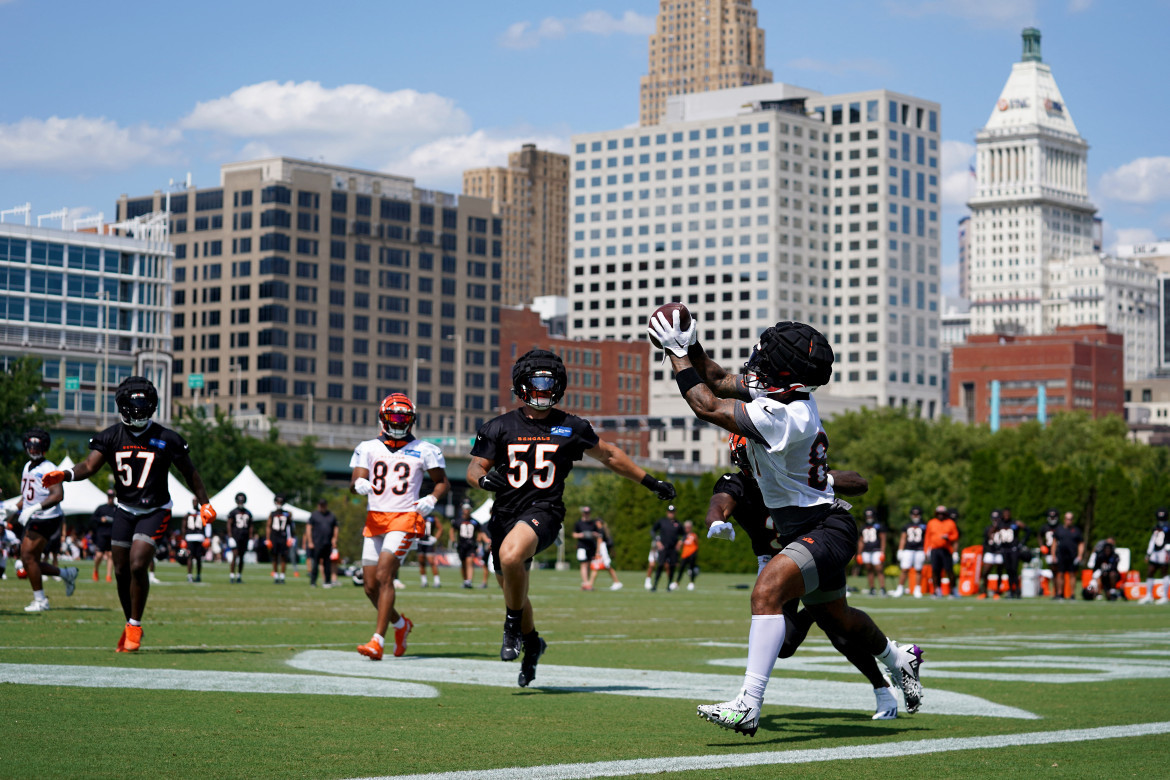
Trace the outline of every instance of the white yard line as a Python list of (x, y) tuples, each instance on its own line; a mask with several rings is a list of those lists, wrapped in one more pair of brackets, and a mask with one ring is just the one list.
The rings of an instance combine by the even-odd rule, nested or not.
[(755, 752), (747, 754), (666, 757), (603, 762), (513, 767), (491, 770), (476, 770), (368, 778), (364, 780), (514, 780), (517, 776), (530, 780), (567, 780), (690, 771), (732, 769), (764, 765), (799, 764), (843, 760), (886, 758), (968, 750), (990, 749), (1148, 736), (1170, 733), (1170, 721), (1133, 725), (975, 737), (904, 741), (819, 749)]

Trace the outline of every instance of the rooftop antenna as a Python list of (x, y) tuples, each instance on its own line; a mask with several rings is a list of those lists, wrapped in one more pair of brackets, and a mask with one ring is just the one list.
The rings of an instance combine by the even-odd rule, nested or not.
[(67, 208), (63, 208), (43, 215), (38, 215), (37, 220), (37, 226), (41, 228), (43, 220), (48, 220), (57, 219), (61, 220), (61, 227), (64, 228), (64, 221), (67, 217), (69, 212)]
[(27, 203), (10, 209), (0, 210), (0, 222), (4, 222), (4, 217), (8, 215), (18, 215), (23, 213), (24, 217), (24, 223), (27, 227), (31, 222), (31, 203)]

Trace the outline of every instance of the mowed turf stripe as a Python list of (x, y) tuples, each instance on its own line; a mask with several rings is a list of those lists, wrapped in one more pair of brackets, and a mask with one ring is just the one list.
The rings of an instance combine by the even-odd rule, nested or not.
[(627, 775), (742, 768), (762, 765), (815, 763), (828, 761), (916, 756), (934, 753), (1067, 743), (1148, 736), (1170, 733), (1170, 720), (1132, 725), (990, 736), (894, 742), (806, 750), (772, 751), (723, 756), (717, 755), (674, 757), (539, 766), (378, 777), (362, 780), (511, 780), (521, 776), (528, 780), (577, 780), (581, 778), (618, 777)]
[(387, 698), (435, 698), (439, 692), (431, 686), (394, 681), (313, 675), (86, 666), (19, 664), (0, 664), (0, 683), (95, 688), (124, 688), (242, 693), (339, 695)]

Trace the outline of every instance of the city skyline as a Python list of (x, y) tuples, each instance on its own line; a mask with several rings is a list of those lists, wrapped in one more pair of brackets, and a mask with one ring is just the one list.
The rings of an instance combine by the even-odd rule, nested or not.
[[(0, 59), (15, 74), (35, 63), (36, 77), (13, 80), (0, 115), (0, 209), (32, 201), (35, 216), (66, 207), (79, 217), (102, 211), (110, 221), (119, 194), (150, 192), (191, 172), (196, 187), (216, 186), (220, 164), (274, 154), (294, 155), (414, 177), (420, 187), (458, 193), (463, 169), (501, 164), (524, 142), (567, 153), (572, 134), (637, 124), (639, 91), (658, 2), (595, 2), (550, 18), (547, 6), (531, 2), (511, 4), (505, 12), (465, 3), (440, 18), (427, 7), (390, 8), (378, 3), (355, 4), (346, 16), (325, 17), (272, 34), (271, 6), (206, 3), (195, 16), (155, 8), (130, 22), (104, 16), (98, 8), (75, 2), (65, 18), (27, 0), (2, 0), (0, 24), (27, 33), (13, 38)], [(942, 246), (944, 293), (957, 291), (957, 220), (964, 213), (976, 130), (985, 124), (1012, 63), (1020, 59), (1020, 29), (1034, 23), (1043, 33), (1044, 60), (1051, 65), (1081, 132), (1090, 144), (1088, 188), (1105, 222), (1105, 246), (1170, 236), (1170, 162), (1158, 133), (1164, 107), (1117, 101), (1118, 84), (1132, 94), (1158, 94), (1158, 23), (1170, 19), (1170, 5), (1154, 1), (1107, 7), (1099, 2), (904, 2), (850, 3), (848, 13), (787, 3), (759, 3), (759, 25), (767, 34), (767, 62), (776, 80), (830, 93), (884, 88), (921, 96), (942, 104)], [(194, 54), (190, 41), (215, 40), (216, 59)], [(295, 20), (307, 4), (282, 4), (281, 18)], [(1084, 56), (1086, 48), (1124, 56)], [(348, 40), (344, 46), (320, 46), (328, 39)], [(44, 51), (83, 52), (45, 58)], [(368, 19), (354, 34), (354, 15)], [(180, 24), (187, 42), (174, 38)]]

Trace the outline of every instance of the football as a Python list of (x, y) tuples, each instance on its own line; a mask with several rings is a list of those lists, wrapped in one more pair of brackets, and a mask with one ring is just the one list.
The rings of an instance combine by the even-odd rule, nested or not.
[[(667, 322), (673, 322), (674, 312), (679, 311), (679, 325), (681, 329), (685, 330), (690, 327), (692, 319), (690, 312), (684, 304), (677, 302), (670, 302), (659, 307), (652, 313), (651, 318), (656, 318), (660, 313), (666, 318)], [(656, 349), (662, 349), (662, 345), (658, 341), (653, 335), (648, 334), (649, 340)]]

